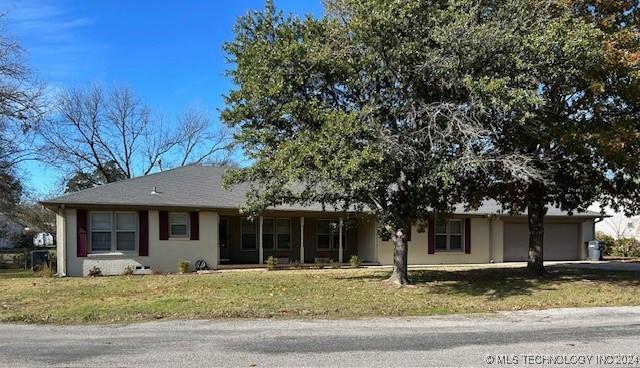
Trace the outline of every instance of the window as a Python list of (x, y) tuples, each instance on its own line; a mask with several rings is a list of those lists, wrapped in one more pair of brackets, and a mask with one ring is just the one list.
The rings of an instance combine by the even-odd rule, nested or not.
[(169, 213), (169, 221), (170, 237), (175, 238), (183, 238), (188, 236), (189, 225), (188, 222), (189, 217), (187, 213)]
[(126, 252), (135, 251), (136, 246), (137, 218), (137, 214), (132, 212), (90, 212), (90, 248), (92, 253), (121, 252)]
[(243, 218), (241, 225), (241, 250), (256, 250), (256, 224), (252, 221), (247, 218)]
[(265, 249), (274, 249), (274, 220), (270, 218), (263, 218), (263, 232), (262, 230), (263, 248)]
[(289, 249), (291, 244), (291, 226), (290, 219), (286, 218), (278, 218), (277, 221), (277, 245), (278, 249)]
[(452, 220), (448, 221), (437, 221), (435, 231), (435, 249), (439, 251), (461, 251), (463, 242), (462, 240), (463, 234), (462, 220)]
[(102, 213), (91, 213), (91, 248), (92, 252), (110, 252), (112, 243), (112, 213), (108, 212)]
[(134, 251), (135, 249), (136, 238), (137, 218), (135, 213), (116, 213), (116, 251)]
[(329, 220), (318, 220), (317, 225), (317, 249), (331, 249), (332, 226), (332, 222)]
[[(339, 221), (335, 220), (318, 220), (317, 225), (317, 249), (326, 250), (335, 249), (339, 249)], [(346, 242), (346, 229), (343, 229), (343, 246)]]

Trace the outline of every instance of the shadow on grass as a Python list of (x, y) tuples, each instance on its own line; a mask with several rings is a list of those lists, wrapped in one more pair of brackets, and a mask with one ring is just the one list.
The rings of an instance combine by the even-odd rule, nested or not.
[[(528, 296), (537, 291), (554, 290), (563, 285), (578, 282), (596, 282), (625, 287), (640, 287), (640, 278), (638, 273), (619, 271), (612, 271), (577, 269), (550, 266), (546, 268), (546, 274), (541, 277), (530, 276), (524, 268), (495, 268), (460, 270), (437, 270), (439, 269), (409, 271), (409, 277), (412, 284), (416, 287), (430, 287), (430, 293), (451, 295), (486, 296), (488, 300), (498, 300), (513, 296)], [(335, 278), (366, 281), (382, 281), (389, 277), (390, 271), (385, 272), (380, 271), (366, 275), (342, 275)]]

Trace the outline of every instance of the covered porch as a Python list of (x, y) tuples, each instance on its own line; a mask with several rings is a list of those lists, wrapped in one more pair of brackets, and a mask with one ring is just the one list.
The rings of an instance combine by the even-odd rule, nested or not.
[(296, 263), (303, 264), (346, 263), (354, 255), (358, 256), (362, 262), (377, 263), (376, 246), (376, 229), (374, 220), (366, 217), (350, 218), (329, 215), (325, 213), (315, 214), (292, 213), (280, 211), (265, 214), (252, 220), (235, 214), (220, 214), (219, 225), (219, 258), (221, 267), (233, 265), (263, 265), (269, 257), (277, 258), (279, 263)]

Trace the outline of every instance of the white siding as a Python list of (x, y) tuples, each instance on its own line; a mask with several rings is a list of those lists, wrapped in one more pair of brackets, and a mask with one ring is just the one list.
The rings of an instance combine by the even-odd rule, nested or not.
[(218, 216), (217, 212), (201, 211), (199, 220), (200, 234), (200, 240), (179, 239), (159, 240), (159, 212), (154, 210), (149, 211), (149, 256), (144, 257), (124, 255), (94, 255), (90, 254), (86, 257), (76, 257), (76, 246), (76, 209), (66, 209), (66, 236), (67, 276), (80, 276), (87, 275), (90, 269), (95, 266), (99, 267), (104, 275), (117, 275), (122, 274), (125, 268), (129, 265), (133, 267), (140, 266), (157, 267), (164, 272), (177, 272), (177, 263), (180, 258), (190, 261), (193, 266), (197, 260), (204, 259), (211, 269), (218, 264)]

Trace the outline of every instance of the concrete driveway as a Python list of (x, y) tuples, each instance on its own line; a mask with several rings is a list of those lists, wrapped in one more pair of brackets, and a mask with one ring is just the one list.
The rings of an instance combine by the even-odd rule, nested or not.
[[(439, 317), (296, 321), (268, 320), (200, 321), (173, 321), (114, 326), (49, 326), (0, 324), (0, 366), (5, 367), (239, 367), (306, 366), (325, 367), (360, 366), (534, 366), (546, 359), (555, 364), (572, 361), (601, 366), (614, 360), (613, 354), (625, 354), (626, 359), (640, 359), (640, 307), (564, 309)], [(639, 362), (623, 366), (639, 366)]]

